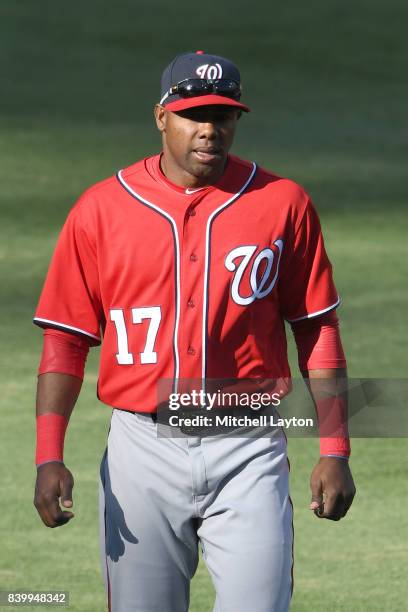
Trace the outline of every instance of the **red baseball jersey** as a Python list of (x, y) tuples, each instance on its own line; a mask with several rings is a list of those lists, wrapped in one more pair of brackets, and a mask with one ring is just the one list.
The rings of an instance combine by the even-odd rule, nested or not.
[(95, 344), (102, 343), (98, 388), (98, 398), (112, 407), (149, 412), (157, 410), (157, 383), (163, 379), (195, 379), (290, 378), (284, 323), (316, 316), (337, 307), (339, 300), (332, 278), (332, 268), (325, 251), (319, 219), (307, 193), (293, 181), (277, 176), (237, 157), (229, 156), (225, 172), (217, 184), (199, 189), (186, 189), (169, 182), (160, 170), (160, 159), (159, 154), (140, 161), (86, 191), (71, 210), (58, 240), (34, 319), (41, 327), (54, 327), (86, 336)]

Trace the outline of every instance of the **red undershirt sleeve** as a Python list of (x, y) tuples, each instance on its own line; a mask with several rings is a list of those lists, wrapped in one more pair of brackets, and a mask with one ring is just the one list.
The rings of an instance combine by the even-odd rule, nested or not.
[[(335, 310), (315, 318), (298, 321), (291, 325), (297, 346), (299, 366), (302, 371), (315, 369), (338, 368), (346, 368), (346, 362), (340, 336), (338, 319)], [(343, 394), (333, 397), (328, 397), (323, 393), (321, 398), (314, 396), (320, 436), (320, 455), (348, 458), (351, 451), (348, 431), (347, 412), (347, 401)]]
[(53, 329), (44, 329), (44, 335), (43, 350), (39, 367), (38, 374), (42, 374), (52, 372), (67, 374), (83, 379), (85, 364), (89, 350), (90, 344), (89, 340), (85, 337)]
[(341, 341), (339, 329), (339, 321), (335, 309), (323, 315), (312, 319), (306, 319), (295, 322), (290, 325), (292, 329), (297, 347), (299, 366), (301, 370), (305, 370), (327, 368), (346, 368), (346, 361)]

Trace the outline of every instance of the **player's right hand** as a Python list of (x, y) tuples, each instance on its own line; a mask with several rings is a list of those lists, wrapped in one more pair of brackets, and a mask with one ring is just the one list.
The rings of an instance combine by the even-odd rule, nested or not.
[(34, 504), (42, 520), (46, 526), (52, 528), (64, 525), (70, 521), (74, 516), (73, 512), (60, 509), (60, 504), (66, 508), (71, 508), (73, 503), (72, 496), (72, 491), (74, 484), (74, 480), (72, 474), (62, 463), (54, 462), (49, 462), (37, 468), (37, 476), (35, 488)]

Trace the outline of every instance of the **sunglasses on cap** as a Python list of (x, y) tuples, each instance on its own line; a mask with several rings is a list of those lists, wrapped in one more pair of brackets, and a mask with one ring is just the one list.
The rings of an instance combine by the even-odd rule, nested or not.
[(236, 100), (239, 100), (241, 96), (241, 85), (236, 81), (228, 79), (196, 79), (186, 79), (171, 87), (161, 99), (159, 104), (162, 104), (169, 96), (177, 94), (182, 98), (196, 97), (213, 93)]

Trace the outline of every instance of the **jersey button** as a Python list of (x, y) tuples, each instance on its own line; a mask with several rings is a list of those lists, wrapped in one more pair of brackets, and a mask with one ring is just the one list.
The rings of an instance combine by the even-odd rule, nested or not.
[(195, 253), (191, 253), (190, 257), (190, 261), (195, 262), (199, 259), (198, 258), (196, 254)]
[(195, 350), (192, 346), (189, 346), (187, 350), (187, 353), (190, 355), (195, 355), (196, 351)]
[(195, 302), (191, 297), (187, 303), (188, 307), (193, 308), (195, 307)]

